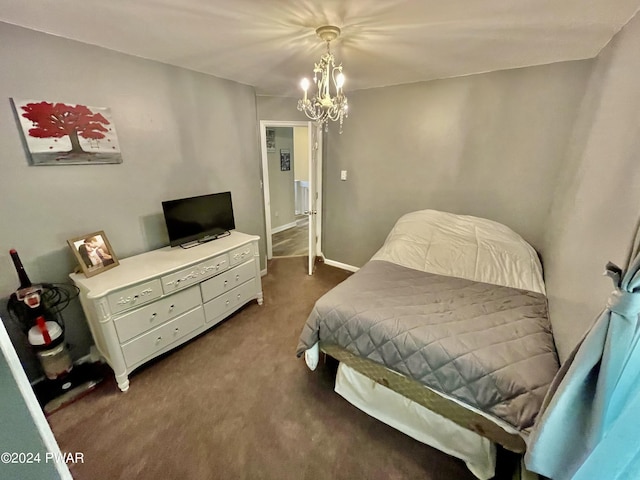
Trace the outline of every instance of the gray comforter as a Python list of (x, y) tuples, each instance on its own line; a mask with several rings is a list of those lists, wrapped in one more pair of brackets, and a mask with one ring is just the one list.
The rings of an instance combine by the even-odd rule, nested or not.
[(458, 278), (426, 273), (384, 261), (373, 260), (318, 300), (303, 329), (297, 350), (298, 357), (318, 341), (339, 345), (352, 353), (372, 360), (502, 420), (520, 430), (532, 426), (550, 383), (559, 367), (547, 311), (546, 297), (538, 293)]

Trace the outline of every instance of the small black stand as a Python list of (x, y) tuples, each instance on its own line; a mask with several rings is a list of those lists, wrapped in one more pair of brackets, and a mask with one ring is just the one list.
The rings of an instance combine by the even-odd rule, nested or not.
[(199, 245), (205, 243), (224, 237), (228, 236), (232, 233), (230, 231), (226, 231), (219, 234), (213, 235), (208, 235), (200, 239), (190, 242), (185, 243), (180, 245), (181, 248), (186, 249), (194, 247)]

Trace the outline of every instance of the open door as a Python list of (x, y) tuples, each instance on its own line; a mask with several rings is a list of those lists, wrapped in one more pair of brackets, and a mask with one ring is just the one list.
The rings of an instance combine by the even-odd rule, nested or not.
[(316, 245), (317, 243), (317, 225), (316, 221), (317, 217), (317, 186), (318, 130), (317, 125), (313, 125), (310, 129), (312, 133), (311, 138), (311, 142), (309, 142), (309, 177), (308, 200), (309, 210), (305, 212), (309, 216), (308, 229), (308, 257), (309, 261), (308, 266), (308, 274), (313, 276), (317, 251)]
[[(300, 205), (298, 212), (307, 215), (309, 220), (308, 243), (308, 252), (309, 256), (308, 271), (312, 275), (316, 257), (321, 251), (322, 167), (322, 130), (312, 122), (290, 121), (278, 121), (260, 120), (260, 128), (262, 163), (262, 180), (261, 185), (263, 189), (265, 210), (265, 226), (267, 254), (267, 259), (273, 258), (272, 221), (271, 215), (272, 203), (271, 186), (269, 178), (270, 165), (267, 144), (267, 129), (282, 127), (305, 127), (308, 140), (306, 148), (308, 172), (305, 176), (308, 180), (309, 185), (306, 195), (304, 205)], [(275, 170), (276, 176), (279, 172), (279, 162)], [(292, 157), (292, 162), (296, 161)]]

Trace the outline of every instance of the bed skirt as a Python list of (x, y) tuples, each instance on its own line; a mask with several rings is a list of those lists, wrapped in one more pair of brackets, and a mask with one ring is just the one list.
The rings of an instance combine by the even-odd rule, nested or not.
[(462, 427), (395, 392), (377, 383), (341, 362), (336, 375), (335, 391), (353, 405), (365, 413), (420, 442), (465, 462), (468, 469), (480, 480), (488, 480), (494, 477), (496, 465), (496, 446), (490, 440)]
[(403, 396), (462, 427), (490, 440), (510, 451), (517, 453), (525, 453), (526, 445), (522, 435), (526, 435), (526, 432), (518, 432), (512, 427), (498, 419), (492, 419), (436, 392), (416, 381), (392, 371), (381, 365), (370, 360), (359, 357), (334, 344), (325, 344), (321, 342), (320, 349), (325, 353), (379, 384)]

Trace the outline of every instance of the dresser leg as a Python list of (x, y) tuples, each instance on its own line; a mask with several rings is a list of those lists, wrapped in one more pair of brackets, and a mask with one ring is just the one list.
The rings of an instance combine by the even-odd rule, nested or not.
[(115, 376), (118, 386), (122, 392), (126, 392), (129, 388), (129, 383), (128, 376), (125, 374), (121, 375), (117, 375)]
[(257, 302), (259, 306), (263, 305), (263, 295), (261, 294), (259, 294), (258, 298), (257, 296)]

